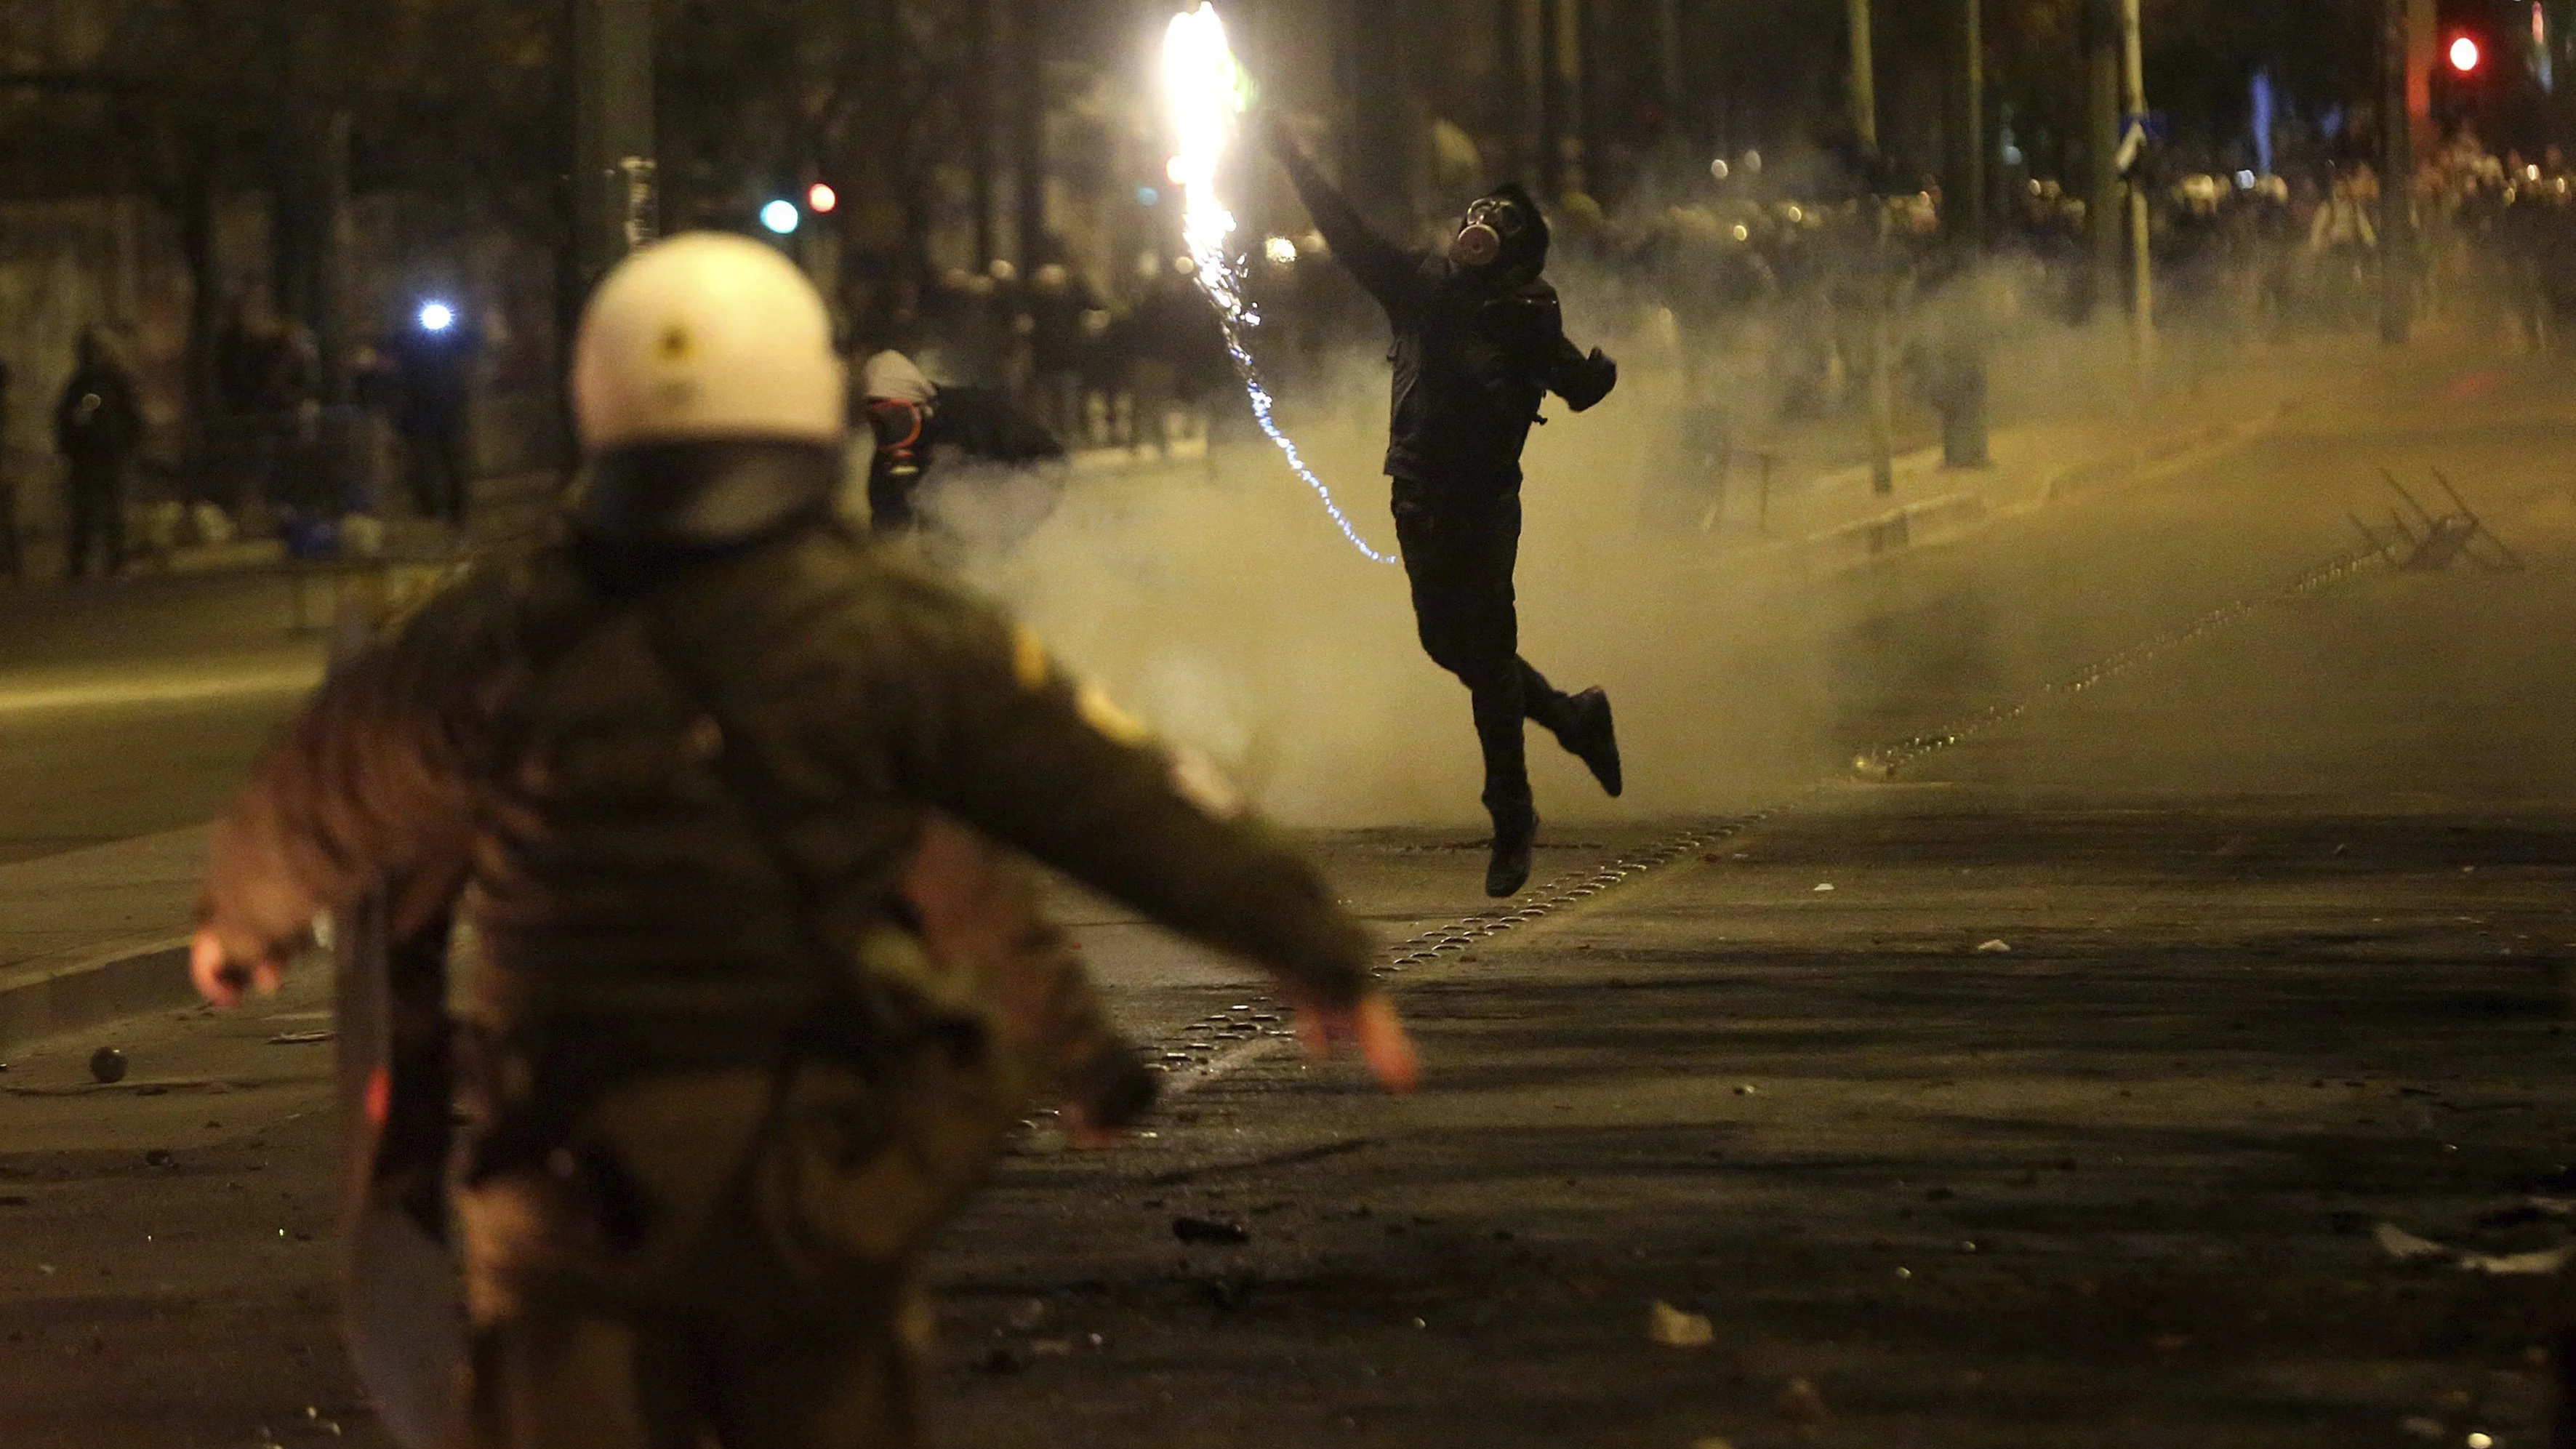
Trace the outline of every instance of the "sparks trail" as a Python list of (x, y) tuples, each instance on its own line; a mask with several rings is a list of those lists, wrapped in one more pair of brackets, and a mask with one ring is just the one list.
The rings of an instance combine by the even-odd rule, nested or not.
[(1221, 20), (1209, 3), (1173, 18), (1163, 48), (1166, 95), (1178, 147), (1168, 172), (1184, 196), (1184, 241), (1193, 262), (1195, 281), (1216, 311), (1230, 358), (1244, 386), (1255, 420), (1298, 476), (1311, 487), (1344, 537), (1370, 561), (1392, 564), (1399, 560), (1370, 546), (1276, 420), (1275, 404), (1249, 348), (1249, 334), (1260, 325), (1260, 314), (1243, 295), (1244, 261), (1227, 247), (1237, 222), (1215, 191), (1216, 171), (1249, 103), (1250, 81), (1232, 55)]

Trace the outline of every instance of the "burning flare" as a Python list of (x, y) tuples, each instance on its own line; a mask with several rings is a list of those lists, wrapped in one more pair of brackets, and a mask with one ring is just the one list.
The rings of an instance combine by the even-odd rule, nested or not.
[(1251, 82), (1231, 52), (1221, 20), (1211, 4), (1201, 3), (1196, 10), (1174, 16), (1165, 39), (1163, 63), (1167, 109), (1178, 146), (1166, 172), (1184, 196), (1183, 241), (1195, 266), (1194, 277), (1218, 314), (1227, 349), (1246, 390), (1256, 421), (1297, 473), (1314, 490), (1340, 531), (1365, 557), (1384, 564), (1397, 560), (1370, 547), (1275, 420), (1275, 406), (1248, 347), (1248, 335), (1261, 324), (1258, 312), (1243, 296), (1245, 262), (1228, 248), (1237, 221), (1216, 190), (1217, 171), (1251, 103)]

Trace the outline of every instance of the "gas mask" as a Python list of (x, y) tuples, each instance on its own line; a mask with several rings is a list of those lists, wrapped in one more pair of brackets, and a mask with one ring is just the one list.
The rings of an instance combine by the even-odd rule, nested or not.
[(1451, 260), (1461, 267), (1479, 269), (1490, 266), (1500, 258), (1508, 242), (1526, 233), (1531, 219), (1520, 205), (1502, 197), (1489, 197), (1477, 201), (1469, 207), (1450, 250)]

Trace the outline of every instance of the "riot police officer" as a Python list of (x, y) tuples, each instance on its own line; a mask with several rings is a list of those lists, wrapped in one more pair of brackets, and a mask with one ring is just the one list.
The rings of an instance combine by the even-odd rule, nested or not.
[(1368, 227), (1280, 126), (1265, 117), (1264, 132), (1334, 254), (1385, 309), (1393, 330), (1393, 410), (1386, 470), (1422, 644), (1432, 659), (1468, 686), (1485, 768), (1484, 801), (1494, 828), (1486, 891), (1495, 899), (1515, 895), (1527, 881), (1538, 820), (1526, 769), (1523, 719), (1538, 722), (1587, 765), (1610, 796), (1623, 788), (1610, 701), (1598, 687), (1571, 696), (1557, 689), (1519, 656), (1514, 574), (1521, 526), (1521, 453), (1545, 394), (1555, 392), (1580, 413), (1603, 400), (1616, 384), (1616, 366), (1596, 348), (1586, 355), (1565, 338), (1556, 292), (1541, 279), (1549, 245), (1546, 222), (1527, 192), (1510, 183), (1470, 204), (1445, 254), (1399, 249)]
[(336, 673), (271, 751), (214, 837), (193, 968), (218, 1003), (275, 980), (316, 914), (382, 891), (396, 938), (426, 930), (461, 898), (477, 945), (460, 1079), (474, 1116), (454, 1186), (471, 1326), (469, 1442), (491, 1449), (657, 1449), (665, 1444), (904, 1446), (916, 1442), (917, 1251), (1040, 1092), (1065, 1097), (1081, 1125), (1112, 1125), (1138, 1106), (1141, 1068), (1100, 1029), (1060, 945), (983, 839), (1023, 851), (1189, 935), (1262, 965), (1322, 1036), (1354, 1042), (1390, 1085), (1410, 1085), (1414, 1058), (1390, 1006), (1366, 985), (1366, 938), (1306, 862), (1258, 824), (1194, 802), (1157, 743), (1006, 620), (836, 518), (847, 400), (822, 301), (791, 263), (749, 239), (695, 234), (630, 257), (591, 299), (576, 343), (573, 392), (587, 467), (565, 541), (521, 567), (480, 571)]

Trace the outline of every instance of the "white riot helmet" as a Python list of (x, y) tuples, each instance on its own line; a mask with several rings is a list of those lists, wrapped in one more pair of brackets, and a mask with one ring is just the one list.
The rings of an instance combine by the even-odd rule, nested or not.
[(847, 427), (846, 381), (823, 300), (804, 274), (776, 250), (755, 240), (726, 233), (700, 232), (676, 236), (635, 253), (608, 274), (585, 308), (575, 348), (572, 382), (575, 417), (583, 449), (591, 454), (638, 446), (739, 440), (839, 444)]

